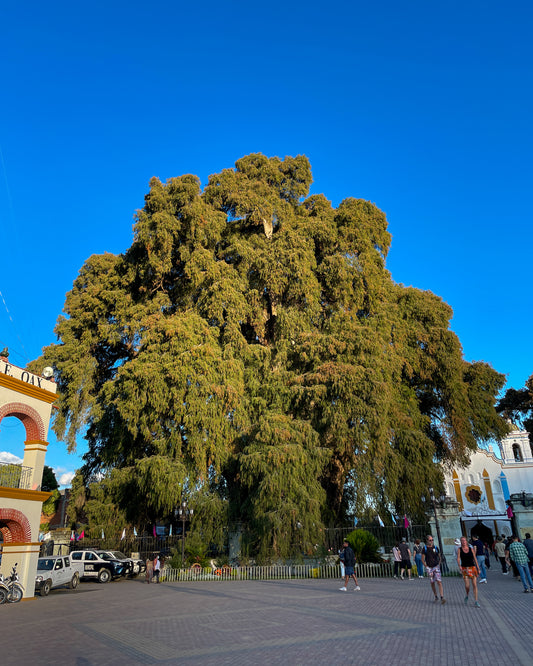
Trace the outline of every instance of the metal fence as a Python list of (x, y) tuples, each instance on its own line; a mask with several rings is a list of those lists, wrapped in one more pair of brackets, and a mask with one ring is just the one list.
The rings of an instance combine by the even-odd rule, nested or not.
[(23, 466), (19, 464), (0, 462), (0, 486), (4, 487), (13, 488), (30, 489), (31, 476), (32, 472), (32, 468)]
[(342, 547), (342, 543), (345, 537), (355, 529), (363, 529), (369, 532), (375, 536), (379, 543), (385, 550), (385, 552), (390, 552), (393, 546), (404, 538), (411, 542), (418, 538), (425, 543), (426, 535), (431, 532), (429, 524), (423, 524), (421, 525), (411, 525), (407, 528), (400, 526), (361, 526), (345, 528), (329, 528), (325, 530), (325, 547), (336, 552)]
[(129, 556), (132, 553), (138, 553), (140, 557), (144, 559), (152, 557), (156, 553), (162, 553), (165, 557), (169, 557), (176, 549), (181, 549), (181, 544), (182, 540), (180, 535), (175, 536), (159, 537), (126, 537), (122, 540), (120, 536), (112, 537), (106, 537), (98, 539), (92, 539), (85, 537), (81, 539), (70, 541), (70, 550), (86, 549), (103, 550), (117, 550), (122, 552)]
[[(175, 569), (168, 567), (164, 568), (161, 575), (161, 580), (171, 582), (186, 582), (208, 580), (228, 581), (245, 580), (278, 580), (319, 578), (324, 579), (341, 579), (341, 565), (333, 564), (318, 565), (308, 564), (292, 564), (290, 565), (266, 566), (253, 566), (210, 568), (193, 567), (186, 569)], [(357, 564), (355, 569), (357, 577), (366, 578), (388, 578), (392, 576), (392, 564), (388, 562), (377, 564)]]
[[(182, 547), (182, 536), (178, 535), (158, 537), (148, 536), (127, 536), (123, 539), (116, 535), (102, 538), (92, 539), (86, 537), (80, 540), (70, 542), (70, 550), (91, 548), (101, 550), (118, 550), (124, 552), (127, 556), (131, 553), (138, 553), (140, 557), (146, 559), (156, 553), (162, 553), (166, 558), (176, 551), (180, 552)], [(390, 553), (393, 546), (405, 536), (410, 542), (417, 538), (425, 542), (425, 537), (429, 532), (429, 525), (415, 525), (408, 528), (393, 526), (380, 527), (376, 526), (366, 526), (361, 528), (372, 533), (376, 538), (386, 553)], [(328, 528), (324, 530), (324, 545), (326, 550), (336, 554), (341, 548), (344, 538), (355, 528)], [(224, 553), (210, 552), (209, 556), (215, 559)], [(185, 541), (186, 546), (187, 540), (186, 534)]]

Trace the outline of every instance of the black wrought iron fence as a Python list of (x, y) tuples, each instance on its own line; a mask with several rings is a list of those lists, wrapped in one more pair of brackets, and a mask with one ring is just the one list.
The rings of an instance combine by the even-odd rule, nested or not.
[(393, 546), (403, 538), (412, 542), (417, 538), (424, 542), (426, 537), (430, 530), (429, 524), (423, 524), (421, 525), (411, 525), (407, 528), (400, 526), (363, 526), (344, 528), (330, 528), (325, 530), (325, 544), (326, 548), (336, 551), (342, 547), (342, 542), (347, 535), (355, 529), (364, 529), (374, 535), (386, 552), (390, 552)]
[(138, 537), (106, 537), (97, 539), (84, 537), (85, 538), (70, 541), (70, 550), (86, 549), (105, 550), (115, 550), (120, 551), (129, 556), (133, 553), (138, 553), (140, 558), (144, 559), (153, 557), (156, 553), (161, 554), (166, 558), (170, 557), (174, 550), (181, 549), (182, 538), (180, 534), (175, 536), (157, 537), (142, 536)]
[[(99, 550), (119, 550), (128, 556), (132, 553), (138, 553), (140, 557), (144, 559), (151, 557), (156, 553), (160, 553), (167, 559), (176, 551), (181, 553), (182, 543), (182, 535), (177, 535), (160, 537), (144, 536), (134, 537), (129, 535), (124, 538), (117, 536), (92, 539), (85, 537), (79, 540), (70, 540), (70, 550), (93, 548)], [(400, 526), (366, 526), (361, 528), (372, 533), (386, 552), (390, 552), (395, 543), (405, 537), (411, 542), (418, 538), (423, 542), (429, 531), (429, 524), (413, 525), (407, 529)], [(349, 527), (324, 529), (324, 545), (326, 550), (336, 552), (342, 547), (343, 540), (355, 528)], [(227, 547), (218, 550), (210, 545), (209, 556), (215, 559), (228, 553)], [(241, 531), (243, 535), (247, 528), (241, 525)], [(187, 543), (187, 535), (185, 541), (185, 548)]]

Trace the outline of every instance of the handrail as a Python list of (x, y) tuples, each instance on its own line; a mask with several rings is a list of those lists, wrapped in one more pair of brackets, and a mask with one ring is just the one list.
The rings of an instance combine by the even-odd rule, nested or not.
[(30, 467), (26, 467), (20, 464), (0, 462), (0, 487), (30, 489), (31, 480), (33, 469)]

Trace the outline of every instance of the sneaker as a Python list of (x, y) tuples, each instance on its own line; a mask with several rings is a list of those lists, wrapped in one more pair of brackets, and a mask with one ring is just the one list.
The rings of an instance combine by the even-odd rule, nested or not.
[(423, 579), (425, 577), (421, 576), (418, 576), (419, 579)]
[(439, 600), (437, 596), (435, 596), (434, 601), (434, 603), (438, 603)]
[(354, 591), (359, 591), (360, 589), (361, 588), (357, 585), (354, 589)]
[(481, 580), (480, 578), (479, 583), (485, 583), (485, 584), (487, 583), (487, 579), (485, 578), (482, 579)]
[(525, 590), (524, 588), (524, 593), (529, 593), (530, 591), (530, 590), (526, 588)]
[(398, 576), (394, 575), (393, 577), (394, 579), (398, 579)]
[(346, 587), (342, 587), (338, 589), (341, 591), (345, 591), (343, 592), (347, 591), (347, 588)]
[(443, 606), (446, 602), (446, 599), (442, 597), (441, 599), (441, 603)]
[(465, 605), (468, 605), (469, 597), (467, 596), (465, 596), (464, 601)]
[(509, 572), (505, 572), (501, 575), (508, 575)]
[(480, 608), (480, 605), (478, 601), (476, 601), (474, 605), (475, 605), (476, 608)]
[(402, 574), (400, 578), (402, 579), (400, 580), (404, 580), (404, 576)]

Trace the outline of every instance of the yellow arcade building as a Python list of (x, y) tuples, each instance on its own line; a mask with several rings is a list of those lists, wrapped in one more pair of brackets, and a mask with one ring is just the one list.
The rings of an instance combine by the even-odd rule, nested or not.
[(41, 491), (41, 486), (52, 405), (56, 398), (56, 383), (51, 379), (52, 369), (45, 368), (46, 377), (37, 375), (10, 363), (6, 357), (0, 356), (0, 423), (4, 417), (18, 417), (25, 429), (24, 455), (22, 465), (0, 463), (0, 529), (3, 539), (3, 547), (0, 571), (5, 576), (9, 575), (13, 566), (17, 564), (17, 571), (24, 589), (24, 599), (33, 598), (40, 543), (38, 539), (42, 504), (51, 494)]

